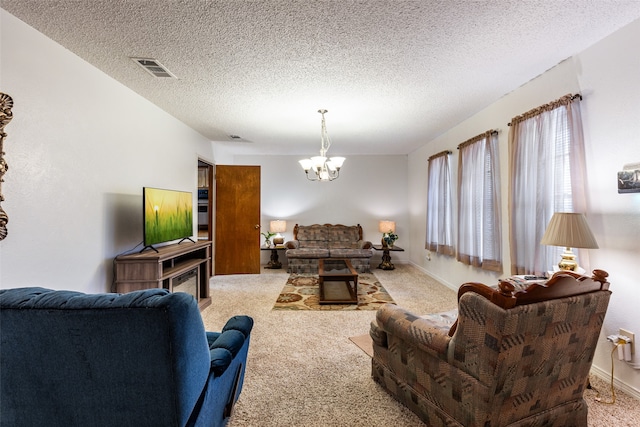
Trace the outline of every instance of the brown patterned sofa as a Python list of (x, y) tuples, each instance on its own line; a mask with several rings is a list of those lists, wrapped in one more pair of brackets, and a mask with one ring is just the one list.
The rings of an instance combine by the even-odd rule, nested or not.
[(450, 328), (426, 318), (416, 316), (394, 305), (387, 304), (378, 311), (370, 332), (373, 342), (372, 376), (384, 389), (414, 412), (429, 426), (576, 426), (587, 426), (587, 404), (583, 398), (594, 353), (610, 297), (608, 273), (594, 269), (593, 278), (572, 273), (559, 272), (546, 282), (529, 286), (524, 290), (516, 290), (512, 283), (503, 280), (496, 289), (477, 283), (464, 284), (459, 290), (457, 323)]
[(363, 233), (362, 228), (359, 224), (355, 226), (347, 226), (340, 224), (316, 224), (307, 226), (296, 224), (293, 230), (294, 238), (285, 244), (287, 249), (285, 253), (288, 261), (288, 273), (317, 273), (319, 258), (348, 258), (356, 271), (362, 273), (370, 272), (370, 259), (373, 253), (371, 241), (363, 241)]

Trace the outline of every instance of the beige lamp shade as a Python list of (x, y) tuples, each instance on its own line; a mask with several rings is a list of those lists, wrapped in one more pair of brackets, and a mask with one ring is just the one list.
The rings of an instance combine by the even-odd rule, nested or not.
[(282, 220), (271, 220), (270, 223), (270, 231), (276, 234), (273, 239), (273, 243), (276, 245), (282, 245), (284, 242), (284, 238), (280, 233), (286, 231), (286, 221)]
[(575, 256), (570, 248), (598, 249), (598, 245), (591, 231), (583, 214), (579, 213), (554, 213), (541, 240), (540, 244), (554, 246), (561, 246), (566, 248), (562, 255), (558, 266), (560, 270), (578, 271), (578, 264), (575, 260)]
[(395, 233), (395, 221), (385, 220), (380, 220), (379, 223), (379, 232), (384, 233)]
[(597, 249), (598, 245), (589, 227), (584, 215), (580, 213), (554, 213), (542, 238), (540, 243), (544, 245), (569, 247), (576, 248)]
[(278, 233), (285, 232), (286, 230), (286, 221), (282, 220), (273, 220), (271, 221), (270, 222), (270, 231), (274, 233)]

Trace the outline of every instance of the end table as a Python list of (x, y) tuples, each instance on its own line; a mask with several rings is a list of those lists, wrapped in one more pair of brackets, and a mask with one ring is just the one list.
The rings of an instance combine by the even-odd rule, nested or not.
[(374, 250), (383, 251), (382, 261), (377, 268), (385, 270), (392, 270), (396, 268), (391, 262), (390, 251), (404, 251), (404, 249), (394, 245), (391, 247), (379, 245), (373, 245)]
[(278, 269), (282, 268), (282, 264), (279, 260), (278, 254), (277, 250), (284, 250), (287, 248), (283, 245), (274, 246), (266, 247), (261, 246), (261, 250), (271, 250), (271, 254), (269, 263), (263, 268), (272, 269)]

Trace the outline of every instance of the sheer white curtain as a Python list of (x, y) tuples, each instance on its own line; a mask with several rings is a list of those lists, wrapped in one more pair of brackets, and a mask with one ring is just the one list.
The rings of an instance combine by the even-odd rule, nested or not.
[(500, 203), (500, 175), (499, 170), (498, 135), (497, 131), (488, 131), (459, 145), (458, 174), (458, 219), (457, 260), (465, 264), (493, 271), (502, 271)]
[(552, 268), (558, 261), (563, 248), (540, 245), (540, 241), (548, 223), (554, 212), (584, 212), (585, 205), (584, 180), (584, 147), (580, 107), (574, 96), (566, 95), (558, 100), (530, 111), (512, 120), (509, 136), (510, 158), (510, 185), (509, 196), (511, 267), (512, 274), (542, 274)]
[(452, 220), (452, 200), (451, 191), (450, 158), (451, 151), (445, 151), (428, 158), (428, 165), (427, 210), (427, 224), (426, 243), (425, 248), (431, 251), (447, 255), (454, 255)]

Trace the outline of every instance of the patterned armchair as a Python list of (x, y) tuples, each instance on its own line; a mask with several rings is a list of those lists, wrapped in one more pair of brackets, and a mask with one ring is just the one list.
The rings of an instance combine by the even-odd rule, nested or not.
[(522, 290), (517, 290), (512, 282), (502, 280), (496, 289), (477, 283), (464, 284), (459, 290), (457, 322), (450, 329), (431, 319), (417, 316), (388, 303), (379, 310), (370, 332), (373, 342), (372, 377), (393, 396), (414, 412), (429, 426), (568, 426), (587, 426), (587, 405), (583, 398), (594, 353), (610, 297), (608, 274), (601, 270), (594, 270), (593, 278), (572, 273), (557, 273), (545, 283), (533, 284)]

